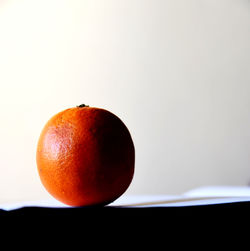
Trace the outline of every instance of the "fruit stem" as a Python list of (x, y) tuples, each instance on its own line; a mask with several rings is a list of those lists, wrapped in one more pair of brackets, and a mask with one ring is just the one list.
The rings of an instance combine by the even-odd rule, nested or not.
[(82, 108), (80, 107), (89, 107), (89, 105), (82, 104), (76, 107)]

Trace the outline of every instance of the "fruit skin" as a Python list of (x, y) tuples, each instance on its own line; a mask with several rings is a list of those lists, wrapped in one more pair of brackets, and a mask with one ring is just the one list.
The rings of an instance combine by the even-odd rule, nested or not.
[(38, 172), (42, 183), (50, 194), (63, 203), (73, 206), (84, 206), (105, 205), (115, 200), (124, 193), (132, 181), (134, 173), (135, 153), (134, 145), (130, 134), (124, 123), (114, 114), (104, 109), (92, 107), (88, 107), (82, 106), (67, 109), (57, 114), (50, 119), (42, 130), (38, 143), (36, 156)]

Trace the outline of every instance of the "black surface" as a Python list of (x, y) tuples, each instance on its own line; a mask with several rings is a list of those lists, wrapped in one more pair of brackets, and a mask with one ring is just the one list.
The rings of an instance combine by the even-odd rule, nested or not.
[[(47, 250), (52, 245), (47, 243), (53, 243), (55, 250), (66, 245), (72, 250), (72, 245), (80, 247), (83, 249), (96, 249), (111, 248), (116, 250), (125, 249), (130, 249), (134, 250), (136, 245), (139, 250), (146, 248), (151, 250), (175, 250), (179, 247), (185, 248), (190, 247), (193, 251), (193, 245), (197, 245), (199, 250), (204, 250), (205, 247), (218, 247), (218, 241), (223, 240), (224, 249), (226, 244), (230, 244), (239, 233), (243, 236), (248, 233), (250, 209), (250, 202), (223, 203), (222, 204), (179, 207), (158, 207), (132, 208), (112, 207), (108, 206), (104, 207), (55, 208), (37, 207), (25, 207), (9, 211), (0, 210), (1, 241), (10, 236), (13, 243), (21, 236), (21, 240), (28, 244), (35, 243), (34, 240), (38, 243), (31, 246), (37, 248), (37, 245), (44, 245)], [(200, 240), (204, 240), (201, 244)]]

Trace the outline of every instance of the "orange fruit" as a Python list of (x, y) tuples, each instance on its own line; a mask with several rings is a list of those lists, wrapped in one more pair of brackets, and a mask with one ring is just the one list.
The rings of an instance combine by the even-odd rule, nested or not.
[(124, 193), (129, 186), (132, 180), (134, 172), (135, 152), (134, 145), (129, 131), (123, 122), (114, 114), (104, 109), (81, 105), (77, 107), (67, 109), (53, 116), (46, 124), (42, 131), (38, 142), (36, 155), (38, 172), (42, 183), (49, 193), (58, 200), (66, 204), (73, 206), (82, 206), (105, 205), (115, 200)]

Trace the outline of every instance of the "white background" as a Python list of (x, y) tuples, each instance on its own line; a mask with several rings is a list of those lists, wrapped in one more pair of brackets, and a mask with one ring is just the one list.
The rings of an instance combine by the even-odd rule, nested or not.
[(35, 157), (37, 141), (42, 127), (51, 116), (64, 109), (84, 103), (89, 105), (108, 109), (120, 117), (130, 130), (136, 147), (136, 170), (133, 182), (126, 193), (131, 194), (177, 194), (196, 187), (206, 185), (247, 185), (250, 179), (250, 2), (246, 0), (124, 0), (12, 0), (0, 0), (0, 183), (0, 202), (6, 202), (49, 198), (48, 194), (42, 186), (37, 173)]

